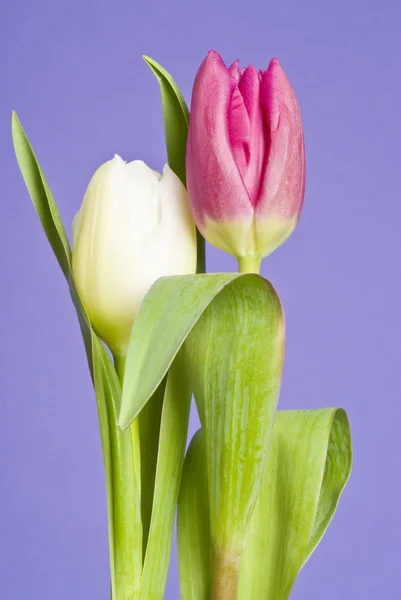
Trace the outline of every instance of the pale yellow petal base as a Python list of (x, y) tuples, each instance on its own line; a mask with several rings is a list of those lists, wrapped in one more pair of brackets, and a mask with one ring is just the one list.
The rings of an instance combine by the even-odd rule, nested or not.
[(240, 264), (241, 271), (254, 272), (262, 259), (270, 254), (288, 238), (294, 230), (298, 220), (297, 215), (290, 219), (285, 219), (272, 215), (265, 219), (255, 218), (251, 221), (245, 220), (216, 221), (206, 217), (202, 232), (207, 241), (218, 248), (236, 257)]

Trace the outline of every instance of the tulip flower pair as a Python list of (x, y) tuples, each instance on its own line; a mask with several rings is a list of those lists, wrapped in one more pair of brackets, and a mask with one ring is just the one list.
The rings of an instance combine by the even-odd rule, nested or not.
[[(187, 106), (172, 77), (155, 61), (145, 58), (160, 82), (169, 166), (160, 174), (138, 160), (127, 163), (118, 156), (102, 165), (93, 175), (73, 224), (72, 249), (40, 165), (15, 113), (12, 119), (13, 140), (19, 165), (40, 220), (65, 277), (78, 316), (95, 391), (104, 462), (108, 507), (111, 596), (113, 600), (163, 600), (176, 513), (181, 597), (185, 600), (287, 599), (296, 576), (315, 549), (330, 522), (351, 470), (352, 448), (347, 416), (341, 409), (277, 411), (284, 355), (285, 321), (281, 302), (271, 283), (258, 274), (261, 260), (287, 239), (295, 227), (301, 211), (305, 185), (305, 159), (301, 117), (294, 91), (275, 58), (265, 72), (240, 68), (237, 61), (227, 68), (217, 52), (210, 52), (196, 75), (189, 121)], [(240, 273), (193, 274), (202, 270), (204, 239), (237, 258)], [(195, 400), (201, 426), (187, 449), (187, 435), (192, 393)]]
[[(260, 261), (287, 239), (296, 226), (302, 207), (305, 184), (305, 159), (301, 117), (294, 91), (276, 59), (272, 60), (267, 70), (257, 72), (253, 66), (241, 69), (237, 61), (227, 68), (218, 54), (212, 50), (201, 65), (194, 84), (187, 149), (187, 179), (189, 202), (196, 225), (207, 241), (238, 258), (240, 271), (259, 271)], [(188, 208), (186, 191), (176, 175), (166, 165), (163, 177), (139, 161), (126, 164), (117, 156), (96, 172), (87, 190), (83, 204), (75, 220), (73, 240), (73, 270), (78, 290), (91, 316), (95, 328), (115, 354), (125, 354), (133, 321), (143, 298), (154, 281), (162, 275), (195, 273), (196, 257), (195, 227)]]

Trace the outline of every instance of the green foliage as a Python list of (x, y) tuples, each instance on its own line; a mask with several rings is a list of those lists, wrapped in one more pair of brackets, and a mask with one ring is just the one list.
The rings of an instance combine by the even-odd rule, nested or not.
[(158, 63), (148, 56), (143, 56), (145, 61), (151, 69), (159, 81), (162, 104), (168, 162), (169, 166), (177, 175), (185, 186), (186, 184), (186, 176), (185, 159), (189, 120), (189, 111), (185, 101), (177, 85), (169, 73)]
[[(278, 411), (274, 425), (270, 448), (259, 494), (252, 517), (244, 554), (241, 563), (238, 599), (284, 600), (288, 598), (297, 575), (316, 547), (333, 517), (340, 497), (350, 474), (352, 458), (352, 450), (349, 426), (345, 412), (340, 409)], [(210, 509), (205, 491), (206, 456), (202, 430), (193, 439), (185, 460), (179, 506), (178, 527), (180, 583), (182, 600), (208, 600), (211, 578), (209, 566), (211, 540), (208, 520)]]
[(139, 589), (142, 567), (142, 529), (139, 494), (134, 474), (132, 442), (130, 432), (122, 432), (116, 425), (121, 399), (121, 390), (115, 370), (109, 355), (101, 341), (92, 329), (89, 318), (77, 293), (71, 269), (70, 250), (67, 237), (50, 190), (27, 137), (20, 124), (17, 115), (13, 112), (12, 123), (12, 130), (15, 149), (19, 165), (29, 192), (46, 234), (69, 285), (73, 301), (77, 312), (95, 388), (106, 481), (109, 527), (109, 541), (112, 596), (114, 600), (132, 600)]
[(182, 600), (210, 600), (210, 592), (211, 575), (210, 526), (208, 489), (204, 441), (202, 430), (198, 430), (192, 439), (185, 458), (181, 487), (178, 504), (177, 531), (180, 588)]
[(162, 600), (167, 577), (176, 509), (186, 444), (191, 392), (183, 363), (182, 353), (178, 353), (168, 373), (162, 412), (153, 503), (148, 543), (146, 551), (139, 597), (140, 600)]
[[(270, 283), (258, 275), (211, 274), (168, 277), (158, 280), (144, 299), (132, 330), (127, 358), (120, 423), (125, 428), (135, 419), (162, 380), (179, 350), (183, 348), (186, 364), (205, 433), (211, 516), (212, 545), (218, 557), (229, 555), (241, 557), (244, 541), (259, 488), (279, 392), (284, 346), (284, 320), (280, 301)], [(152, 369), (145, 368), (151, 363)]]
[(184, 347), (187, 366), (205, 437), (206, 461), (209, 492), (211, 541), (213, 553), (213, 572), (216, 579), (226, 579), (225, 566), (232, 572), (233, 591), (236, 577), (234, 566), (239, 563), (261, 481), (279, 394), (284, 353), (284, 317), (278, 296), (269, 282), (256, 274), (234, 280), (220, 292), (208, 306), (190, 333)]
[[(147, 56), (143, 56), (144, 59), (159, 81), (165, 132), (166, 147), (169, 166), (176, 174), (185, 186), (186, 184), (186, 147), (188, 134), (189, 118), (189, 111), (185, 101), (177, 85), (171, 76), (159, 63)], [(199, 231), (197, 231), (197, 273), (205, 273), (205, 242)]]

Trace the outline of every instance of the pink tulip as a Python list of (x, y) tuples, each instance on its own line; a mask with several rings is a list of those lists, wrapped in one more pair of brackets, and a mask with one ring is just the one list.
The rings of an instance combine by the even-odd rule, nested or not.
[(200, 67), (195, 80), (192, 99), (187, 150), (187, 184), (192, 211), (199, 230), (210, 243), (237, 257), (243, 270), (258, 270), (261, 259), (269, 254), (289, 237), (297, 224), (303, 203), (305, 184), (305, 160), (302, 124), (299, 106), (294, 91), (277, 59), (271, 61), (267, 70), (257, 72), (253, 65), (241, 70), (237, 61), (227, 68), (218, 53), (210, 51)]

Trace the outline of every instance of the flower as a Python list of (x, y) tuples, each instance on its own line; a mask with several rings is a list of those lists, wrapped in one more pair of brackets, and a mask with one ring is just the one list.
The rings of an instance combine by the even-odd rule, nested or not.
[(227, 68), (219, 55), (214, 51), (210, 51), (200, 67), (195, 80), (192, 98), (187, 149), (187, 182), (190, 203), (197, 227), (210, 243), (233, 255), (246, 264), (253, 260), (260, 261), (288, 238), (297, 224), (303, 203), (305, 186), (305, 159), (303, 133), (300, 111), (294, 91), (277, 59), (271, 61), (267, 70), (257, 72), (253, 65), (241, 70), (237, 61)]
[(196, 268), (196, 238), (195, 227), (190, 211), (185, 188), (173, 171), (166, 165), (162, 175), (151, 169), (142, 161), (124, 162), (117, 154), (113, 159), (102, 165), (93, 176), (86, 191), (82, 205), (73, 222), (72, 265), (74, 279), (78, 292), (96, 332), (107, 344), (115, 356), (125, 356), (132, 326), (142, 300), (153, 283), (161, 276), (194, 273)]

